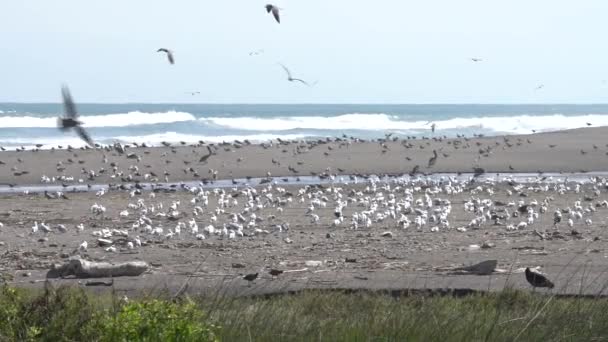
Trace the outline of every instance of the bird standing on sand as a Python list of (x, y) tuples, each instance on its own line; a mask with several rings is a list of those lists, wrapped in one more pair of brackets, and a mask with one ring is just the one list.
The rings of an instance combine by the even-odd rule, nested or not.
[(278, 276), (284, 273), (284, 271), (283, 270), (275, 269), (271, 269), (269, 272), (269, 273), (273, 278)]
[(265, 6), (267, 13), (272, 13), (272, 14), (277, 22), (278, 23), (280, 24), (280, 20), (279, 9), (277, 6), (270, 4), (268, 4)]
[(165, 48), (161, 48), (156, 51), (158, 52), (162, 52), (166, 53), (169, 63), (173, 65), (175, 61), (174, 60), (173, 52), (170, 50)]
[(73, 101), (70, 93), (68, 87), (64, 85), (62, 88), (62, 93), (64, 109), (65, 117), (58, 117), (58, 125), (60, 130), (65, 131), (71, 128), (73, 128), (80, 137), (82, 139), (89, 145), (95, 148), (94, 143), (90, 137), (85, 130), (81, 127), (82, 123), (81, 121), (77, 120), (78, 116), (75, 105)]
[(436, 150), (433, 150), (433, 157), (430, 158), (428, 164), (428, 168), (431, 168), (435, 164), (438, 157)]
[(534, 287), (546, 287), (551, 289), (554, 288), (554, 284), (543, 275), (534, 271), (533, 272), (530, 268), (526, 268), (525, 273), (526, 278), (529, 283)]
[(254, 273), (252, 274), (248, 274), (243, 277), (243, 279), (248, 281), (250, 284), (258, 277), (258, 273)]
[(301, 79), (292, 77), (292, 75), (290, 71), (287, 67), (280, 63), (278, 63), (285, 71), (287, 75), (287, 80), (291, 82), (297, 81), (302, 83), (308, 86), (310, 86), (310, 84), (305, 81)]

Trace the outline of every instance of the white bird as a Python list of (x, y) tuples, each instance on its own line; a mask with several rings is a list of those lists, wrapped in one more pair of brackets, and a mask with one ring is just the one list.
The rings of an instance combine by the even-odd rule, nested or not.
[(87, 241), (82, 242), (79, 246), (79, 250), (82, 251), (86, 251), (88, 246), (88, 245)]
[(280, 63), (278, 63), (284, 70), (285, 71), (287, 75), (287, 79), (289, 82), (293, 82), (295, 81), (300, 82), (308, 86), (312, 86), (309, 83), (301, 79), (293, 77), (290, 71), (287, 67)]

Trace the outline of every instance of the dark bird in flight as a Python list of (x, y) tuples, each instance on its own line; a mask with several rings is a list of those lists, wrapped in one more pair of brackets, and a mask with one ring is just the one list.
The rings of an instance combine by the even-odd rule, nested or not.
[(308, 86), (310, 86), (310, 84), (305, 81), (301, 79), (292, 77), (292, 75), (290, 71), (287, 67), (280, 63), (278, 63), (285, 71), (287, 75), (287, 80), (291, 82), (297, 81), (302, 83)]
[(208, 158), (212, 155), (213, 155), (213, 151), (212, 151), (210, 146), (208, 145), (206, 146), (209, 153), (205, 155), (204, 155), (199, 159), (199, 163), (201, 163), (206, 162)]
[(280, 22), (279, 8), (277, 6), (270, 4), (268, 4), (265, 6), (267, 13), (271, 13), (272, 11), (272, 14), (277, 22), (277, 23), (281, 23)]
[(94, 148), (95, 147), (94, 143), (90, 137), (87, 133), (82, 127), (82, 122), (78, 120), (78, 114), (70, 93), (68, 87), (64, 85), (62, 88), (62, 93), (64, 109), (65, 117), (58, 117), (58, 126), (60, 130), (65, 131), (71, 128), (73, 128), (79, 136), (82, 139), (89, 145)]
[(525, 273), (526, 278), (529, 283), (534, 287), (546, 287), (551, 289), (554, 288), (554, 284), (543, 275), (539, 273), (533, 271), (529, 268), (526, 268)]
[(167, 56), (169, 63), (173, 65), (175, 62), (174, 58), (173, 53), (172, 51), (165, 48), (161, 48), (156, 51), (158, 52), (163, 52), (167, 54)]
[(196, 91), (192, 92), (186, 92), (186, 94), (189, 94), (193, 96), (201, 94), (200, 93), (200, 91)]
[(480, 58), (479, 58), (472, 58), (470, 59), (474, 62), (480, 62), (484, 60)]

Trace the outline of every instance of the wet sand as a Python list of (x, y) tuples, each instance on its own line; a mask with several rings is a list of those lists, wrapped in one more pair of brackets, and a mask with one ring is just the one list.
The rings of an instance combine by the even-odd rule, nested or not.
[[(295, 142), (275, 143), (271, 146), (253, 145), (212, 145), (214, 153), (205, 162), (200, 162), (201, 157), (208, 153), (206, 145), (140, 148), (128, 148), (121, 154), (114, 149), (37, 151), (9, 152), (0, 152), (0, 184), (40, 184), (42, 176), (57, 178), (61, 176), (73, 177), (74, 181), (57, 181), (66, 184), (77, 182), (96, 184), (121, 183), (123, 179), (128, 182), (145, 181), (145, 174), (155, 173), (148, 180), (164, 182), (166, 176), (169, 182), (256, 177), (265, 177), (270, 173), (273, 177), (290, 176), (304, 176), (328, 172), (332, 174), (402, 174), (412, 172), (417, 165), (420, 173), (472, 172), (476, 166), (488, 172), (568, 172), (607, 171), (608, 151), (607, 142), (608, 128), (603, 127), (519, 136), (449, 139), (415, 139), (380, 142), (360, 142), (349, 139), (325, 141), (311, 143)], [(433, 155), (433, 149), (439, 153), (435, 166), (428, 167), (429, 160)], [(89, 178), (88, 173), (92, 169), (96, 176)], [(136, 166), (138, 171), (128, 170)], [(130, 173), (132, 178), (125, 179)]]
[[(500, 290), (505, 287), (530, 288), (522, 273), (512, 273), (519, 268), (539, 266), (556, 284), (556, 292), (600, 294), (608, 279), (607, 219), (608, 209), (601, 204), (608, 199), (605, 182), (598, 179), (577, 189), (573, 183), (564, 191), (541, 183), (523, 186), (516, 184), (456, 184), (450, 193), (429, 183), (377, 185), (375, 190), (363, 179), (360, 184), (306, 189), (300, 195), (301, 186), (282, 187), (278, 178), (276, 183), (257, 187), (257, 193), (264, 198), (259, 209), (244, 209), (248, 199), (241, 186), (208, 194), (208, 204), (192, 203), (194, 193), (185, 189), (156, 193), (153, 199), (147, 189), (133, 196), (127, 191), (115, 190), (98, 197), (95, 193), (65, 193), (69, 199), (47, 199), (44, 194), (9, 194), (0, 196), (0, 235), (1, 271), (20, 286), (41, 286), (49, 267), (77, 254), (89, 260), (114, 262), (144, 260), (152, 265), (150, 272), (138, 277), (115, 278), (115, 289), (132, 293), (167, 289), (174, 294), (191, 275), (188, 291), (192, 293), (222, 291), (241, 294), (312, 288), (359, 288), (382, 289), (415, 288), (463, 288)], [(606, 128), (590, 128), (565, 132), (504, 138), (459, 139), (458, 149), (453, 148), (455, 140), (415, 140), (386, 142), (387, 149), (377, 142), (333, 142), (315, 145), (287, 143), (265, 148), (261, 146), (219, 146), (205, 164), (197, 162), (206, 147), (152, 148), (134, 148), (121, 155), (114, 150), (13, 152), (0, 152), (2, 182), (17, 184), (40, 184), (40, 176), (74, 176), (73, 184), (82, 176), (85, 183), (122, 183), (120, 178), (134, 177), (129, 183), (144, 179), (146, 173), (155, 172), (162, 183), (165, 169), (170, 181), (199, 179), (182, 169), (192, 167), (203, 178), (212, 178), (209, 169), (218, 170), (218, 178), (293, 175), (288, 166), (296, 168), (299, 174), (322, 173), (329, 167), (332, 174), (382, 173), (397, 174), (408, 173), (415, 164), (420, 165), (420, 172), (459, 172), (482, 166), (487, 172), (507, 171), (510, 164), (517, 171), (606, 171), (606, 147), (601, 145)], [(434, 230), (438, 222), (429, 222), (419, 229), (412, 225), (404, 229), (398, 222), (399, 216), (377, 220), (376, 214), (386, 212), (390, 193), (399, 201), (424, 199), (426, 194), (433, 199), (450, 200), (449, 227)], [(472, 199), (491, 200), (491, 209), (498, 212), (506, 206), (511, 214), (521, 206), (519, 200), (533, 207), (539, 216), (531, 226), (510, 231), (507, 226), (526, 221), (526, 217), (511, 217), (497, 226), (490, 219), (477, 229), (468, 225), (478, 214), (464, 210), (464, 203)], [(254, 228), (244, 228), (245, 236), (234, 238), (205, 233), (205, 240), (197, 240), (187, 227), (169, 239), (165, 235), (180, 222), (196, 221), (201, 232), (209, 223), (220, 229), (237, 212), (249, 218), (252, 212), (262, 219), (254, 227), (268, 232), (255, 233)], [(105, 228), (128, 230), (130, 241), (139, 235), (143, 247), (129, 249), (114, 236), (116, 252), (106, 252), (107, 246), (99, 246), (93, 233)], [(452, 268), (494, 259), (505, 273), (481, 276), (451, 274)], [(143, 215), (141, 208), (128, 207), (141, 199), (147, 208), (154, 206), (158, 211), (146, 213), (154, 227), (163, 227), (163, 235), (149, 234), (132, 225)], [(581, 201), (582, 218), (575, 220), (572, 228), (567, 225), (568, 213), (556, 227), (553, 223), (554, 211), (569, 208), (574, 209), (576, 201)], [(370, 227), (358, 226), (355, 230), (350, 223), (354, 213), (369, 210), (372, 198), (378, 205)], [(316, 207), (317, 224), (306, 213), (313, 198), (325, 198), (326, 207)], [(349, 201), (343, 212), (344, 222), (334, 226), (337, 201)], [(179, 201), (179, 215), (176, 220), (155, 213), (167, 213), (174, 201)], [(99, 171), (102, 167), (109, 171), (88, 181), (80, 169)], [(53, 232), (31, 232), (35, 221), (48, 223)], [(432, 169), (426, 166), (434, 148), (450, 157), (440, 156)], [(242, 274), (260, 272), (260, 278), (251, 285), (241, 278)], [(97, 216), (90, 211), (92, 203), (104, 205), (106, 212)], [(287, 271), (275, 280), (267, 273), (271, 267)], [(57, 283), (85, 284), (86, 279), (51, 280)], [(419, 206), (431, 214), (442, 205)], [(76, 250), (83, 241), (89, 242), (87, 251)], [(413, 210), (405, 215), (412, 221), (419, 215)], [(61, 173), (56, 170), (58, 160), (66, 167)], [(142, 160), (127, 158), (128, 153), (136, 153)], [(195, 216), (192, 210), (199, 205), (203, 211)], [(31, 171), (21, 176), (11, 175), (21, 170)], [(219, 197), (227, 201), (225, 206), (218, 206)], [(56, 228), (61, 223), (67, 228), (65, 233)], [(307, 146), (294, 154), (297, 145)], [(112, 178), (112, 162), (117, 169)], [(8, 172), (15, 165), (20, 170)], [(321, 262), (313, 266), (306, 261)], [(393, 236), (382, 236), (389, 230)], [(84, 231), (76, 230), (83, 223)], [(120, 215), (126, 209), (129, 216)]]

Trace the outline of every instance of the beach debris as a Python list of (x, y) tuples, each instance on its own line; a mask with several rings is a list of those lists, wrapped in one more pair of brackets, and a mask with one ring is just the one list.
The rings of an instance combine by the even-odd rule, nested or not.
[(51, 267), (46, 276), (48, 278), (62, 278), (72, 276), (79, 278), (103, 278), (127, 276), (138, 276), (147, 271), (150, 267), (145, 261), (135, 261), (112, 264), (107, 262), (96, 262), (88, 261), (79, 257), (73, 257), (63, 264), (56, 264)]
[(85, 286), (112, 286), (114, 283), (114, 279), (109, 280), (111, 281), (87, 281), (85, 284)]
[(486, 241), (481, 245), (482, 250), (483, 249), (488, 249), (496, 247), (496, 244), (492, 242)]
[(470, 266), (462, 267), (458, 267), (454, 269), (450, 274), (455, 274), (464, 275), (468, 274), (479, 275), (488, 275), (492, 274), (495, 270), (497, 265), (497, 260), (487, 260)]
[(114, 241), (112, 240), (100, 238), (100, 239), (97, 240), (97, 242), (100, 247), (109, 246), (113, 245), (114, 243)]
[(323, 265), (323, 262), (321, 261), (311, 260), (307, 260), (309, 261), (305, 261), (305, 266), (310, 267), (319, 267)]

